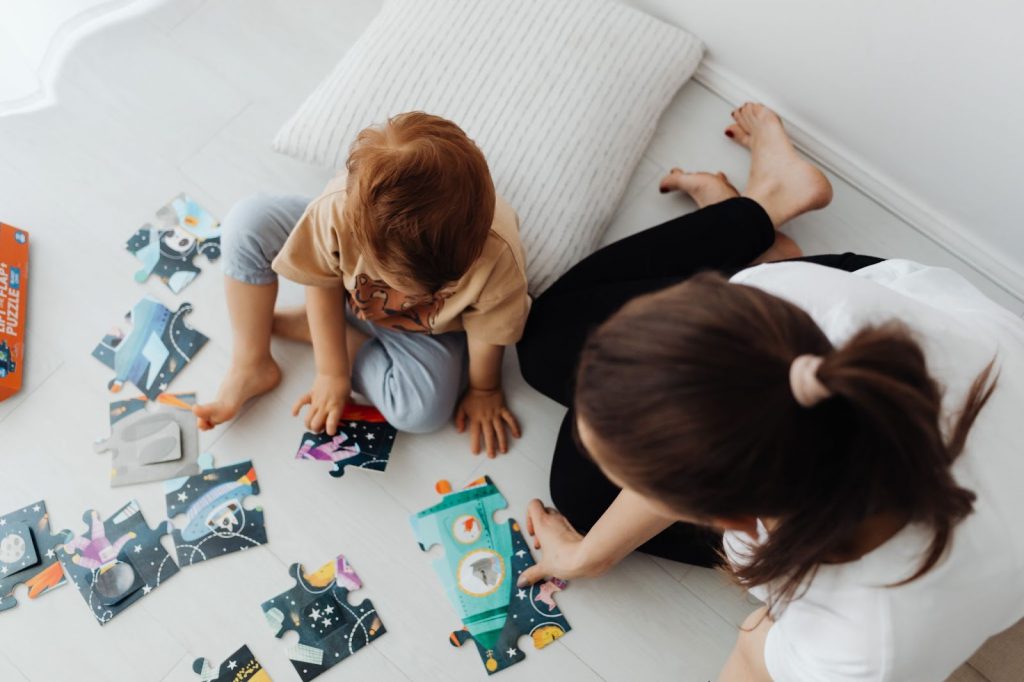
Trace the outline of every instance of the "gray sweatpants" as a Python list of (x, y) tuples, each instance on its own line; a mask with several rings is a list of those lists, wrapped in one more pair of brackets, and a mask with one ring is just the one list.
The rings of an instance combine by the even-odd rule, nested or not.
[[(401, 431), (423, 433), (438, 430), (449, 421), (466, 382), (467, 349), (465, 333), (459, 332), (434, 335), (391, 330), (357, 318), (346, 305), (347, 323), (371, 337), (362, 347), (354, 360), (352, 370), (352, 387), (375, 405), (389, 422)], [(245, 283), (263, 285), (275, 282), (278, 277), (271, 268), (271, 262), (280, 250), (311, 199), (302, 195), (260, 195), (249, 196), (234, 205), (222, 222), (222, 268), (225, 275)]]

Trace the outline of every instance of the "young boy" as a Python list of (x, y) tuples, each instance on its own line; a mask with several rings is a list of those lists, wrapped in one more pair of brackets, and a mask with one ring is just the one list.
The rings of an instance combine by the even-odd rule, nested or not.
[[(333, 435), (352, 389), (369, 399), (398, 430), (427, 433), (441, 428), (454, 413), (458, 431), (470, 430), (472, 452), (507, 452), (506, 429), (519, 438), (519, 424), (506, 406), (501, 385), (503, 347), (519, 340), (530, 307), (516, 212), (496, 193), (483, 154), (456, 124), (439, 117), (413, 111), (361, 132), (353, 145), (346, 167), (315, 200), (292, 196), (255, 196), (238, 203), (223, 220), (223, 255), (226, 295), (234, 337), (232, 364), (215, 401), (194, 407), (200, 428), (207, 429), (232, 418), (246, 400), (273, 389), (282, 375), (270, 352), (271, 334), (312, 342), (317, 373), (311, 389), (295, 403), (294, 415), (307, 405), (306, 427)], [(278, 274), (306, 286), (306, 308), (274, 313)]]

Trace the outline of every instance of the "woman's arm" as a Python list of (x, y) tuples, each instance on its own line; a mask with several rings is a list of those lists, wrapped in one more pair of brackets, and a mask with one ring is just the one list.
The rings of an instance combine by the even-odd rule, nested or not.
[(527, 530), (535, 539), (534, 547), (543, 549), (542, 557), (536, 565), (523, 572), (520, 578), (520, 585), (532, 584), (546, 577), (556, 577), (564, 579), (599, 576), (608, 570), (645, 542), (670, 526), (674, 520), (655, 513), (640, 495), (624, 489), (616, 498), (586, 536), (580, 535), (560, 513), (543, 505), (539, 500), (532, 500), (527, 511)]
[(767, 607), (763, 607), (749, 615), (742, 625), (737, 642), (719, 677), (719, 682), (773, 682), (765, 664), (765, 646), (767, 635), (774, 622), (767, 613)]
[(306, 427), (315, 432), (324, 431), (333, 436), (351, 390), (351, 372), (346, 344), (344, 288), (340, 284), (334, 287), (306, 286), (306, 308), (317, 373), (311, 390), (298, 399), (293, 408), (293, 414), (297, 415), (304, 405), (311, 405), (306, 420)]

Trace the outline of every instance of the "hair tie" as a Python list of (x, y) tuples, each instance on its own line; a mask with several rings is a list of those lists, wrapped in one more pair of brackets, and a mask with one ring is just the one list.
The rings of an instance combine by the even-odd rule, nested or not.
[(789, 375), (791, 390), (796, 401), (804, 408), (809, 408), (830, 397), (832, 393), (817, 377), (817, 371), (823, 361), (823, 357), (809, 354), (805, 354), (796, 357), (791, 363)]

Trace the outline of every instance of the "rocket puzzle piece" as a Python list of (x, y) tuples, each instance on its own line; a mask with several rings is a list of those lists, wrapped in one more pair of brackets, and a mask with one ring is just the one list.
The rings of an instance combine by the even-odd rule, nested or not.
[(206, 658), (196, 658), (193, 664), (193, 669), (199, 676), (201, 682), (272, 682), (270, 677), (253, 655), (247, 645), (243, 645), (242, 647), (229, 656), (227, 660), (217, 668)]
[(107, 385), (112, 392), (119, 392), (125, 383), (132, 382), (151, 400), (167, 389), (168, 385), (208, 340), (206, 336), (190, 328), (183, 318), (193, 309), (190, 303), (182, 303), (174, 313), (153, 298), (147, 296), (136, 303), (125, 319), (131, 330), (126, 334), (118, 327), (106, 335), (92, 352), (93, 356), (115, 371), (115, 376)]
[(361, 580), (343, 556), (339, 555), (335, 560), (327, 563), (311, 574), (306, 574), (299, 563), (290, 565), (289, 572), (296, 582), (295, 587), (265, 602), (261, 606), (268, 623), (278, 638), (290, 630), (299, 634), (299, 642), (288, 649), (287, 653), (296, 671), (304, 682), (313, 679), (386, 632), (384, 626), (371, 601), (365, 600), (354, 607), (348, 603), (348, 593), (362, 587)]
[(336, 435), (332, 437), (325, 433), (305, 433), (295, 458), (334, 462), (334, 466), (330, 473), (334, 477), (344, 476), (344, 468), (349, 466), (380, 471), (386, 470), (397, 431), (375, 407), (350, 403), (343, 410)]
[(263, 511), (259, 508), (248, 510), (243, 507), (243, 501), (246, 497), (259, 494), (259, 484), (251, 460), (213, 469), (213, 456), (205, 453), (198, 460), (202, 470), (198, 475), (170, 480), (165, 483), (165, 496), (168, 518), (183, 514), (188, 518), (184, 528), (174, 528), (171, 532), (175, 545), (179, 565), (186, 566), (267, 543)]
[(513, 519), (502, 525), (493, 522), (494, 511), (507, 507), (507, 502), (490, 479), (486, 475), (454, 493), (448, 481), (439, 481), (436, 489), (444, 496), (441, 502), (412, 516), (411, 522), (421, 548), (425, 551), (439, 543), (444, 549), (444, 556), (434, 561), (434, 566), (452, 603), (464, 624), (464, 628), (450, 634), (451, 645), (459, 647), (472, 639), (489, 675), (522, 661), (526, 655), (517, 648), (520, 636), (531, 635), (536, 649), (543, 648), (569, 631), (570, 626), (553, 599), (553, 594), (567, 585), (558, 579), (539, 582), (529, 588), (518, 588), (516, 583), (520, 574), (535, 563), (518, 525)]
[(63, 531), (66, 539), (57, 552), (62, 566), (89, 606), (98, 622), (102, 625), (177, 573), (179, 568), (160, 543), (160, 537), (169, 532), (170, 522), (164, 521), (151, 530), (145, 520), (137, 502), (132, 500), (104, 522), (95, 510), (86, 511), (82, 517), (89, 529), (84, 534), (76, 536), (70, 530)]
[(97, 453), (112, 452), (110, 479), (112, 487), (161, 480), (199, 473), (198, 456), (198, 433), (195, 418), (191, 410), (195, 402), (195, 394), (165, 394), (158, 395), (154, 403), (158, 407), (154, 410), (148, 410), (149, 399), (140, 397), (110, 403), (110, 421), (111, 437), (94, 442), (94, 449)]
[(56, 550), (63, 542), (63, 534), (51, 535), (45, 502), (39, 501), (32, 505), (0, 516), (0, 611), (14, 608), (17, 604), (14, 594), (16, 585), (24, 583), (28, 589), (29, 598), (34, 599), (65, 582), (63, 571), (56, 556)]
[(218, 221), (207, 211), (182, 192), (166, 205), (157, 211), (157, 226), (147, 223), (137, 231), (126, 243), (125, 248), (142, 262), (142, 266), (134, 275), (135, 281), (142, 283), (152, 275), (159, 277), (175, 295), (183, 290), (201, 271), (193, 262), (200, 253), (212, 264), (220, 257), (220, 227)]

